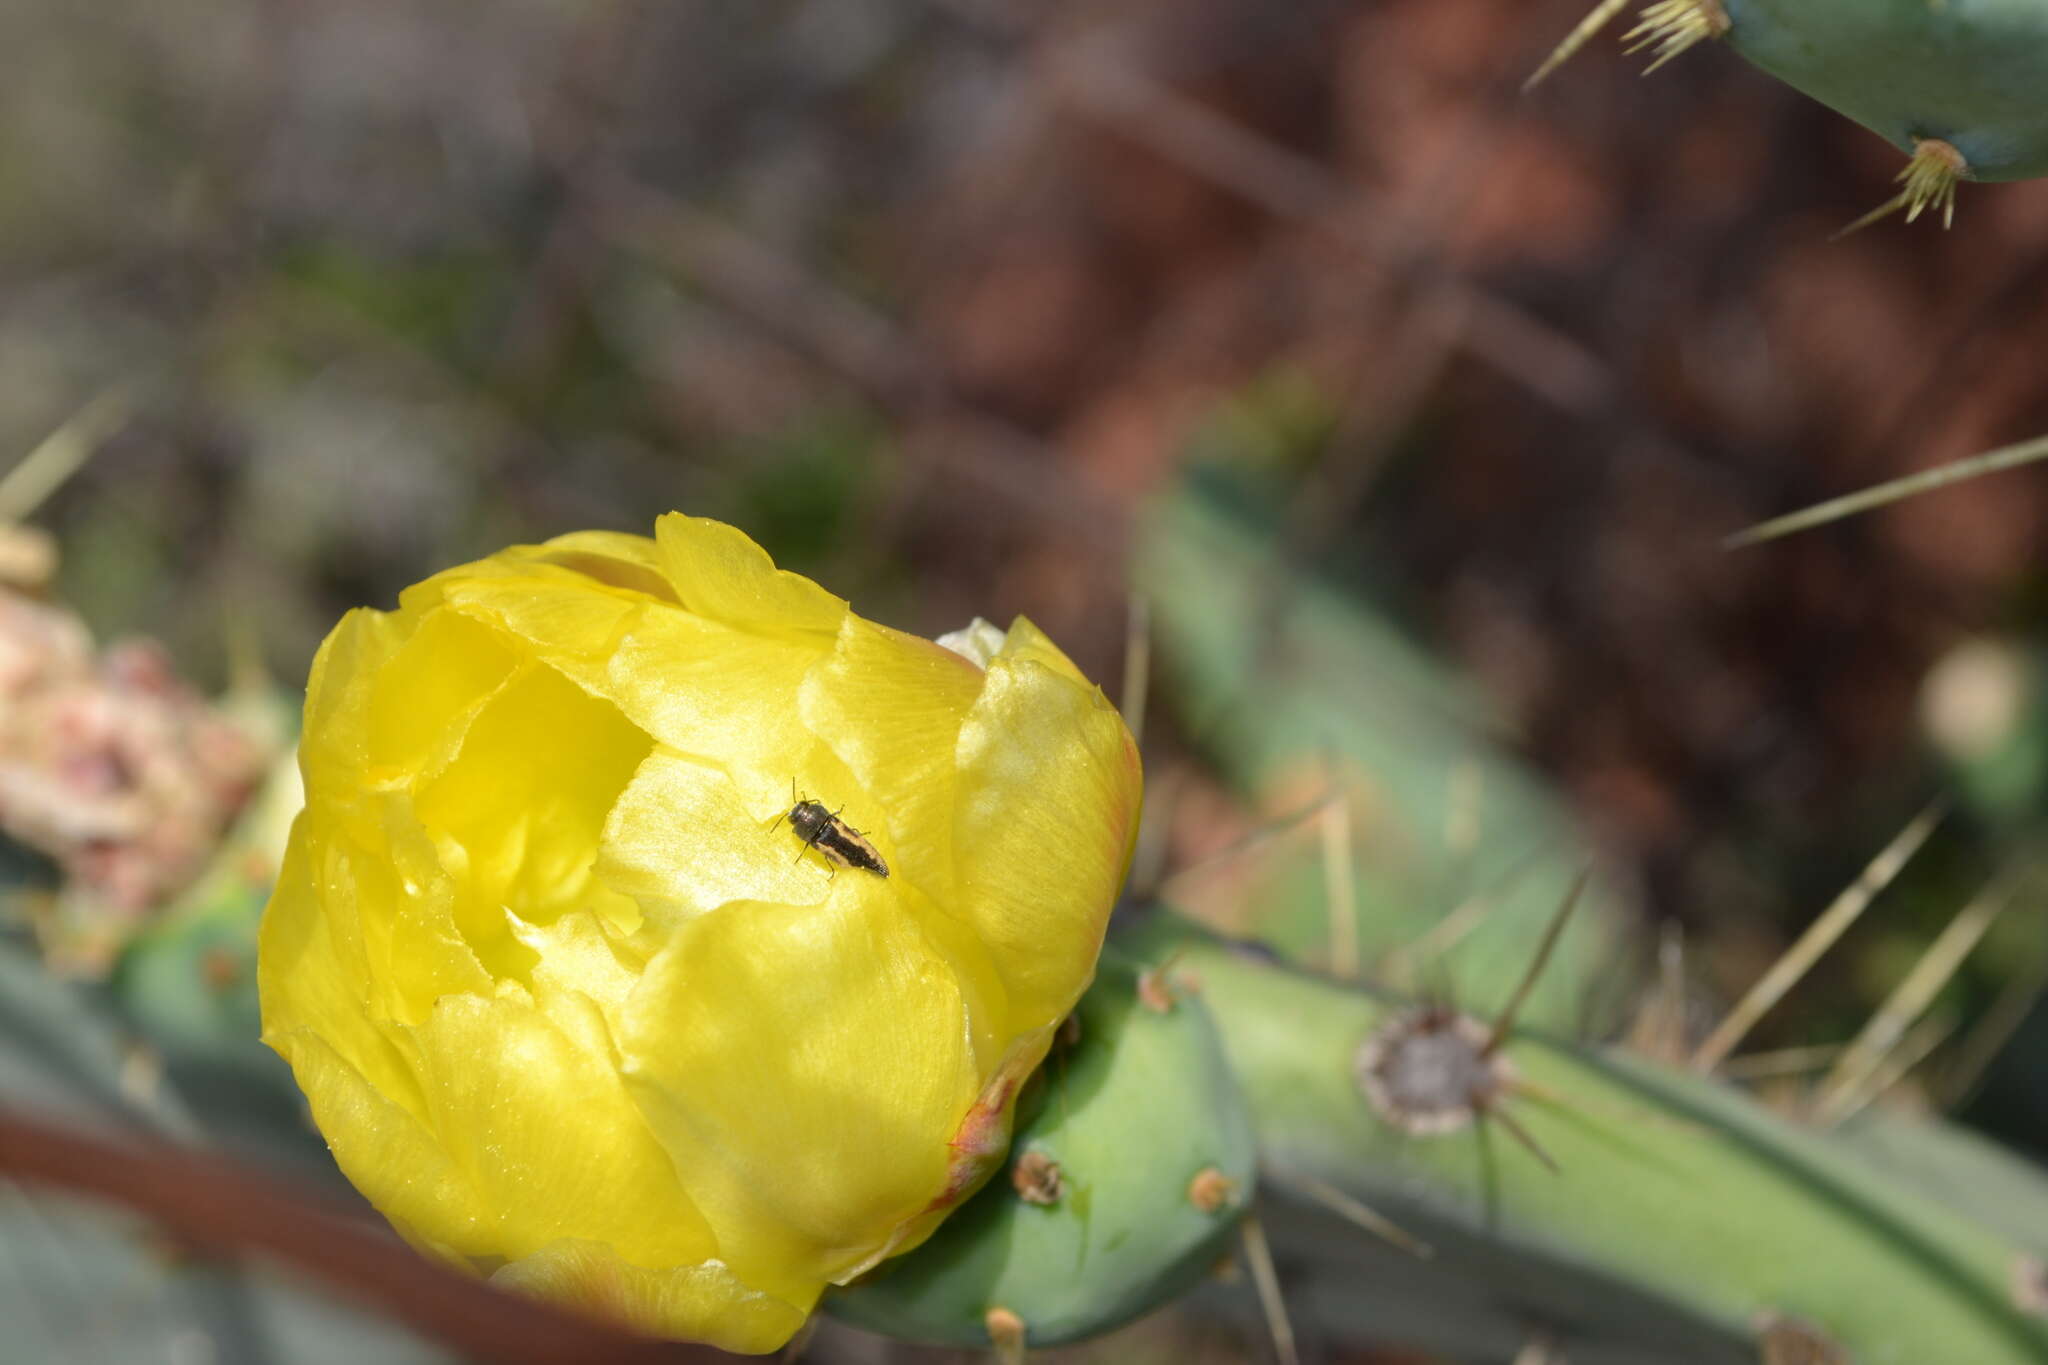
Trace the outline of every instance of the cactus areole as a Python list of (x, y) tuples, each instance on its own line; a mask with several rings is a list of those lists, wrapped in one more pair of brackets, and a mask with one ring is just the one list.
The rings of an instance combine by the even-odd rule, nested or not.
[(1474, 1121), (1509, 1090), (1514, 1079), (1510, 1063), (1493, 1048), (1490, 1028), (1475, 1018), (1442, 1008), (1425, 1007), (1394, 1016), (1366, 1039), (1354, 1057), (1354, 1075), (1361, 1091), (1384, 1121), (1413, 1136), (1430, 1136), (1455, 1132)]
[(1944, 141), (1962, 156), (1965, 177), (1996, 182), (2048, 174), (2048, 0), (1723, 0), (1729, 21), (1727, 40), (1753, 64), (1873, 130), (1907, 153), (1928, 140)]

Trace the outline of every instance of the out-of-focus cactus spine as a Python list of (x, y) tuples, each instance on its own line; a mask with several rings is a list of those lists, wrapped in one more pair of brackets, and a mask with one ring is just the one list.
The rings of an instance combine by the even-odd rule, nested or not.
[[(1435, 1250), (1424, 1262), (1317, 1212), (1315, 1197), (1281, 1202), (1265, 1217), (1294, 1298), (1327, 1327), (1474, 1359), (1506, 1359), (1539, 1334), (1576, 1365), (1631, 1361), (1757, 1362), (1798, 1336), (1866, 1365), (1943, 1360), (1985, 1365), (2048, 1361), (2048, 1323), (2021, 1289), (2038, 1253), (1868, 1161), (1838, 1137), (1795, 1127), (1714, 1081), (1624, 1055), (1519, 1035), (1488, 1057), (1484, 1021), (1433, 1024), (1401, 1003), (1291, 972), (1161, 915), (1123, 939), (1127, 950), (1177, 954), (1202, 985), (1253, 1111), (1269, 1194), (1333, 1189), (1378, 1208)], [(1406, 1123), (1430, 1102), (1439, 1107), (1431, 1121)]]
[(1020, 1124), (1007, 1168), (924, 1245), (855, 1288), (827, 1297), (825, 1307), (837, 1317), (905, 1339), (944, 1344), (1015, 1347), (1058, 1344), (1102, 1333), (1177, 1298), (1225, 1255), (1239, 1215), (1254, 1193), (1255, 1163), (1251, 1124), (1207, 1012), (1166, 967), (1144, 970), (1111, 954), (1072, 1019), (1079, 1037), (1055, 1050), (1022, 1103), (1036, 1107)]

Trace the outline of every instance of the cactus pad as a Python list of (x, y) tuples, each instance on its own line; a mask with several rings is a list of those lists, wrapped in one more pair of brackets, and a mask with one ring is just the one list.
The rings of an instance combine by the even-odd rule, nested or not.
[(1728, 0), (1729, 42), (1752, 63), (1871, 129), (1910, 154), (1929, 139), (1946, 142), (1961, 156), (1969, 179), (2008, 180), (2048, 174), (2048, 0)]
[(1077, 1011), (1078, 1039), (1049, 1057), (1025, 1103), (1008, 1167), (922, 1246), (853, 1288), (828, 1296), (825, 1310), (843, 1320), (900, 1338), (940, 1344), (1018, 1346), (1008, 1339), (1021, 1328), (1023, 1345), (1052, 1345), (1105, 1332), (1176, 1298), (1225, 1255), (1239, 1214), (1253, 1193), (1255, 1162), (1250, 1122), (1199, 994), (1171, 970), (1142, 972), (1129, 962), (1107, 958)]

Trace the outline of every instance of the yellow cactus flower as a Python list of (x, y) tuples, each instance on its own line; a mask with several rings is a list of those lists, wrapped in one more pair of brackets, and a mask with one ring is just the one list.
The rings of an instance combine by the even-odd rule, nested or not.
[[(750, 1351), (774, 1350), (801, 1325), (822, 1290), (920, 1242), (1001, 1157), (1016, 1090), (1091, 977), (1110, 908), (1128, 866), (1141, 794), (1135, 746), (1115, 710), (1035, 626), (975, 627), (942, 645), (866, 621), (727, 525), (670, 514), (652, 537), (579, 533), (444, 572), (402, 594), (397, 612), (350, 612), (313, 662), (300, 755), (307, 795), (261, 933), (260, 980), (265, 1040), (289, 1061), (342, 1170), (405, 1237), (430, 1255), (645, 1330)], [(858, 832), (878, 867), (832, 855)]]

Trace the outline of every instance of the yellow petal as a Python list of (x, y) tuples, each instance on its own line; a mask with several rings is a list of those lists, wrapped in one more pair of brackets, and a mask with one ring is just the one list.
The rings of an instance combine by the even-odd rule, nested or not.
[(785, 820), (750, 809), (727, 772), (661, 747), (644, 762), (614, 807), (603, 837), (597, 872), (607, 887), (634, 899), (647, 914), (661, 913), (667, 923), (705, 913), (735, 901), (762, 901), (811, 907), (825, 899), (833, 882), (816, 854), (803, 858), (804, 846)]
[[(800, 692), (800, 712), (806, 726), (860, 784), (868, 814), (855, 813), (854, 822), (873, 836), (876, 825), (886, 829), (892, 874), (919, 888), (943, 906), (955, 898), (951, 809), (956, 794), (954, 752), (962, 721), (983, 687), (983, 672), (952, 651), (849, 615), (841, 628), (832, 653), (807, 675)], [(849, 798), (843, 793), (826, 798), (831, 806)]]
[(300, 762), (309, 790), (324, 784), (351, 798), (361, 784), (361, 775), (372, 751), (369, 698), (382, 667), (400, 650), (408, 633), (405, 625), (384, 614), (358, 608), (347, 613), (317, 651), (308, 679)]
[(763, 1354), (782, 1345), (802, 1326), (816, 1293), (801, 1302), (786, 1301), (749, 1288), (716, 1259), (699, 1265), (650, 1268), (625, 1262), (603, 1244), (564, 1239), (499, 1268), (491, 1277), (493, 1284), (564, 1303), (655, 1335), (705, 1341), (731, 1351)]
[(961, 794), (954, 834), (961, 898), (1007, 985), (1017, 1031), (1039, 1028), (1066, 1013), (1090, 977), (1112, 904), (1127, 869), (1137, 824), (1140, 780), (1135, 746), (1120, 719), (1095, 690), (1076, 683), (1028, 651), (1022, 657), (1000, 656), (990, 665), (984, 690), (963, 726), (959, 743)]
[(1014, 619), (996, 657), (1014, 661), (1029, 660), (1043, 665), (1058, 674), (1092, 691), (1094, 686), (1063, 651), (1027, 617), (1020, 616)]
[(647, 736), (608, 704), (587, 694), (553, 670), (529, 664), (482, 707), (468, 728), (456, 757), (413, 793), (412, 813), (435, 840), (444, 866), (460, 872), (462, 927), (479, 948), (503, 933), (504, 912), (542, 923), (571, 908), (597, 909), (612, 916), (628, 931), (638, 923), (638, 910), (595, 883), (592, 870), (607, 813), (652, 745)]
[[(309, 1059), (313, 1064), (331, 1059), (404, 1113), (424, 1114), (424, 1101), (413, 1081), (411, 1067), (370, 1012), (369, 997), (384, 994), (373, 981), (369, 950), (353, 904), (355, 889), (345, 867), (334, 867), (330, 849), (315, 845), (303, 830), (312, 814), (302, 814), (260, 929), (258, 976), (266, 1042), (292, 1062), (302, 1088), (314, 1093), (301, 1050), (317, 1041), (323, 1056)], [(439, 946), (448, 958), (458, 961), (469, 956), (451, 936)], [(472, 960), (468, 964), (469, 981), (481, 986), (485, 979)], [(317, 883), (309, 865), (328, 864), (328, 871)], [(372, 1113), (354, 1101), (345, 1111), (358, 1117)], [(323, 897), (314, 888), (323, 884), (333, 894)]]
[(736, 903), (686, 922), (652, 964), (629, 1009), (622, 1049), (628, 1082), (719, 1238), (722, 1258), (750, 1283), (773, 1287), (772, 1272), (827, 1279), (868, 1258), (887, 1231), (918, 1215), (945, 1184), (948, 1139), (974, 1100), (981, 1083), (966, 1040), (969, 1022), (955, 974), (898, 906), (886, 880), (845, 870), (828, 900), (815, 908)]
[(800, 575), (776, 569), (767, 552), (737, 528), (711, 520), (670, 512), (657, 521), (655, 538), (665, 571), (687, 609), (708, 618), (748, 631), (835, 633), (847, 610), (847, 603)]
[[(492, 998), (450, 995), (437, 1002), (429, 1020), (410, 1030), (429, 1127), (446, 1159), (471, 1188), (475, 1207), (488, 1211), (466, 1241), (459, 1227), (440, 1227), (419, 1214), (408, 1219), (414, 1228), (465, 1254), (492, 1258), (524, 1256), (565, 1237), (603, 1242), (627, 1259), (646, 1265), (692, 1264), (717, 1254), (717, 1243), (620, 1081), (603, 1019), (592, 1003), (570, 992), (547, 998), (545, 1012), (516, 989)], [(377, 1169), (364, 1190), (376, 1202), (409, 1177), (404, 1170)]]
[(822, 657), (827, 642), (805, 636), (764, 635), (733, 630), (680, 612), (648, 609), (606, 663), (597, 690), (661, 742), (678, 751), (721, 764), (737, 774), (751, 772), (779, 787), (811, 743), (793, 703), (804, 674)]
[(437, 607), (476, 619), (516, 638), (524, 649), (540, 649), (551, 664), (558, 658), (597, 661), (607, 657), (631, 622), (652, 603), (642, 594), (619, 591), (587, 577), (541, 564), (506, 563), (496, 572), (485, 572), (481, 565), (466, 573), (448, 572), (429, 582), (437, 586)]
[[(299, 815), (259, 936), (259, 986), (266, 1029), (316, 1028), (376, 1084), (403, 1085), (374, 1055), (388, 1046), (378, 1025), (386, 1021), (414, 1022), (442, 993), (491, 990), (493, 980), (456, 930), (451, 912), (454, 890), (419, 830), (403, 821), (378, 827), (391, 837), (367, 844), (357, 841), (326, 806), (314, 803)], [(391, 802), (385, 801), (377, 813), (390, 814)]]
[(600, 582), (638, 592), (670, 602), (680, 601), (664, 573), (654, 540), (648, 537), (608, 531), (586, 531), (559, 536), (532, 550), (533, 559), (577, 571)]
[(432, 1130), (416, 1114), (393, 1101), (386, 1081), (372, 1082), (329, 1045), (329, 1038), (314, 1025), (267, 1034), (265, 1039), (285, 1056), (339, 1167), (350, 1180), (411, 1242), (437, 1244), (443, 1254), (490, 1245), (497, 1212), (480, 1203), (475, 1185), (460, 1171)]
[(658, 942), (653, 933), (621, 931), (610, 917), (582, 910), (566, 913), (544, 925), (508, 916), (508, 930), (532, 954), (529, 984), (537, 997), (563, 993), (578, 993), (598, 1006), (615, 1029), (617, 1008), (632, 994)]
[[(963, 915), (923, 894), (914, 883), (894, 873), (885, 880), (855, 869), (837, 870), (817, 852), (808, 852), (779, 805), (760, 812), (750, 808), (738, 787), (723, 771), (659, 749), (643, 765), (615, 807), (600, 853), (599, 875), (609, 889), (630, 897), (669, 933), (682, 920), (748, 902), (804, 908), (821, 906), (834, 896), (853, 895), (887, 903), (892, 914), (907, 917), (953, 977), (968, 1021), (968, 1040), (978, 1071), (994, 1067), (1009, 1044), (1005, 990), (987, 950)], [(881, 853), (894, 864), (901, 851), (876, 830)]]
[(479, 710), (518, 672), (522, 661), (501, 634), (448, 611), (433, 611), (379, 670), (367, 700), (370, 710), (369, 783), (383, 789), (415, 782), (421, 774), (435, 772), (449, 761)]
[(472, 578), (444, 586), (447, 607), (519, 637), (537, 658), (590, 693), (614, 704), (629, 720), (671, 748), (737, 769), (771, 774), (777, 786), (812, 744), (793, 703), (805, 673), (822, 658), (830, 643), (806, 634), (768, 635), (740, 631), (660, 603), (609, 594), (579, 584)]

